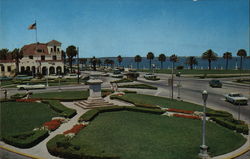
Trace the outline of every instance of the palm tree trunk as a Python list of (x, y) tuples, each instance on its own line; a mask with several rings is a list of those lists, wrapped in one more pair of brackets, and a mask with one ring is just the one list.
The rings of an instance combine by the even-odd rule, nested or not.
[(161, 60), (161, 69), (163, 69), (163, 62)]
[(211, 60), (210, 59), (208, 60), (209, 64), (209, 70), (211, 70)]
[(149, 67), (151, 71), (151, 58), (150, 60)]
[(137, 68), (139, 71), (139, 62), (137, 62)]
[(241, 58), (240, 68), (242, 71), (242, 55)]
[(70, 73), (72, 73), (72, 59), (70, 57), (69, 61), (70, 65)]
[(190, 64), (190, 69), (193, 70), (193, 64)]
[(226, 70), (228, 70), (228, 58), (226, 58)]

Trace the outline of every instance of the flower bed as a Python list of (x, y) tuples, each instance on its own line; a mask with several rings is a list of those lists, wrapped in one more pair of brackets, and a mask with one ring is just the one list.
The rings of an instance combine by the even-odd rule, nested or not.
[(57, 130), (56, 129), (61, 125), (62, 121), (59, 119), (55, 119), (48, 122), (45, 122), (43, 125), (44, 127), (51, 131)]
[(71, 129), (66, 131), (63, 133), (64, 135), (69, 134), (71, 133), (76, 134), (82, 129), (87, 126), (83, 124), (77, 124), (75, 125), (71, 128)]
[(175, 112), (189, 114), (193, 114), (194, 112), (195, 111), (190, 111), (178, 109), (172, 108), (168, 108), (167, 111), (171, 112)]
[(16, 102), (35, 102), (39, 100), (37, 99), (32, 98), (30, 99), (16, 99)]
[(200, 117), (191, 115), (187, 115), (177, 114), (173, 114), (173, 116), (178, 117), (186, 118), (191, 119), (200, 119)]

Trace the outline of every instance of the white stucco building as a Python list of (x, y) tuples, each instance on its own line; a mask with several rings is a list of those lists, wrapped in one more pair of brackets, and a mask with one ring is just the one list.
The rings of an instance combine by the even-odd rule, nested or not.
[[(19, 72), (22, 74), (28, 73), (35, 74), (40, 73), (44, 75), (49, 74), (59, 74), (64, 73), (64, 65), (62, 57), (61, 43), (55, 40), (53, 40), (47, 43), (35, 43), (26, 45), (21, 48), (23, 52), (23, 57), (20, 61), (19, 66)], [(13, 60), (9, 60), (5, 62), (1, 59), (1, 64), (0, 75), (3, 76), (8, 76), (11, 74), (7, 72), (9, 71), (10, 72), (16, 68), (15, 63)], [(11, 70), (7, 69), (11, 66)]]

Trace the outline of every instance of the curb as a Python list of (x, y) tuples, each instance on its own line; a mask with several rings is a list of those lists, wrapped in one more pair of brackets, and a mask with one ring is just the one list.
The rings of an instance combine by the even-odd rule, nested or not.
[(247, 149), (243, 150), (240, 152), (230, 157), (224, 159), (235, 159), (235, 158), (240, 156), (248, 152), (249, 150), (250, 152), (250, 145)]
[(3, 149), (16, 154), (27, 157), (34, 159), (45, 159), (43, 158), (42, 158), (34, 156), (24, 153), (13, 150), (12, 149), (1, 146), (0, 145), (0, 149)]

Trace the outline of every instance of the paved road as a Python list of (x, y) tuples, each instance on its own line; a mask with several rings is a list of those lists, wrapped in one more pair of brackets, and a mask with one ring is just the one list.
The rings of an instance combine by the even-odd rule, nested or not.
[[(238, 108), (240, 108), (240, 119), (244, 120), (250, 123), (250, 108), (249, 104), (245, 106), (236, 106), (232, 104), (225, 101), (223, 95), (230, 92), (238, 92), (242, 93), (246, 97), (250, 98), (250, 87), (232, 83), (223, 80), (223, 87), (221, 88), (211, 88), (208, 84), (208, 79), (183, 78), (182, 79), (181, 77), (181, 81), (182, 87), (180, 93), (181, 99), (194, 102), (200, 104), (202, 104), (201, 94), (202, 90), (207, 90), (209, 95), (208, 98), (207, 103), (208, 107), (215, 109), (228, 111), (233, 114), (235, 118), (238, 118), (238, 114), (239, 110)], [(159, 92), (157, 95), (165, 97), (171, 97), (171, 89), (168, 85), (167, 80), (169, 77), (169, 75), (160, 75), (158, 76), (162, 79), (159, 81), (149, 81), (139, 77), (138, 81), (144, 83), (156, 86), (159, 88)], [(179, 79), (179, 78), (175, 78), (174, 87), (174, 98), (177, 98), (177, 89), (176, 85)], [(250, 100), (248, 100), (248, 103), (250, 103)]]

